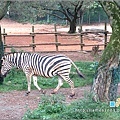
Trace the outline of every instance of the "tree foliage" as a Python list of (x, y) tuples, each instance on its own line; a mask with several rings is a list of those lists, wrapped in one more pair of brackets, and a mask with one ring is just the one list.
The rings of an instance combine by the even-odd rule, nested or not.
[(90, 24), (91, 23), (96, 22), (100, 22), (98, 23), (103, 22), (107, 22), (108, 20), (108, 18), (106, 14), (101, 5), (101, 3), (100, 5), (98, 1), (94, 1), (93, 4), (90, 4), (92, 5), (87, 7), (89, 8), (85, 11), (84, 16), (84, 21), (85, 21)]
[(9, 8), (9, 17), (14, 20), (16, 20), (20, 22), (29, 22), (34, 23), (36, 22), (41, 23), (42, 21), (45, 22), (51, 22), (58, 23), (58, 21), (62, 23), (68, 21), (68, 22), (72, 28), (70, 28), (69, 32), (75, 32), (75, 26), (79, 23), (77, 22), (81, 23), (82, 19), (82, 15), (84, 15), (84, 19), (83, 21), (87, 22), (87, 18), (90, 24), (90, 21), (94, 21), (102, 19), (106, 19), (106, 17), (101, 6), (96, 2), (89, 1), (75, 0), (74, 1), (70, 0), (66, 1), (62, 0), (56, 0), (58, 1), (52, 0), (49, 1), (47, 0), (44, 1), (29, 1), (31, 2), (23, 1), (13, 1), (13, 3)]
[[(62, 3), (62, 5), (64, 8), (65, 9), (69, 9), (69, 12), (73, 14), (74, 14), (75, 5), (77, 5), (78, 1), (74, 0), (76, 1), (68, 0), (70, 1), (60, 0), (53, 0), (47, 1), (49, 0), (45, 0), (43, 1), (12, 1), (12, 3), (10, 7), (9, 8), (8, 16), (13, 20), (15, 20), (19, 22), (23, 22), (40, 23), (60, 23), (64, 24), (66, 23), (66, 19), (65, 15), (61, 12), (59, 11), (62, 11), (62, 8), (61, 8), (59, 3)], [(105, 13), (101, 6), (97, 3), (99, 2), (84, 1), (83, 5), (81, 9), (83, 12), (83, 16), (82, 21), (86, 23), (106, 21), (107, 18)], [(79, 11), (77, 16), (80, 17), (80, 18), (77, 19), (77, 24), (81, 22), (80, 16), (81, 15)], [(68, 14), (71, 20), (73, 16), (72, 15), (71, 17), (69, 13)], [(73, 4), (74, 2), (74, 6)]]
[(0, 1), (0, 20), (4, 17), (7, 12), (8, 8), (8, 6), (12, 3), (10, 1), (4, 2)]
[[(15, 1), (14, 3), (13, 1), (13, 5), (12, 3), (9, 9), (9, 17), (10, 17), (15, 20), (24, 22), (28, 21), (29, 22), (36, 22), (38, 18), (38, 17), (42, 17), (44, 16), (44, 12), (41, 10), (41, 6), (40, 6), (38, 1), (33, 1), (35, 2), (31, 1), (27, 2), (29, 1)], [(37, 8), (34, 6), (38, 6)]]

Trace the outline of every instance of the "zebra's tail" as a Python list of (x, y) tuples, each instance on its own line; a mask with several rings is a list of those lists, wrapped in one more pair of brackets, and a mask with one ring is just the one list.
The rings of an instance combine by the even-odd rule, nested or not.
[(72, 66), (73, 65), (76, 69), (76, 71), (80, 77), (85, 79), (85, 77), (82, 73), (77, 67), (71, 59)]

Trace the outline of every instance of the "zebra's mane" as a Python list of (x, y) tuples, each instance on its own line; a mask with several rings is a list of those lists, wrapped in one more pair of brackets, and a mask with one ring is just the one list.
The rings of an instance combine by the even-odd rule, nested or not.
[(17, 54), (23, 53), (32, 54), (29, 52), (11, 52), (4, 54), (2, 58), (4, 59), (8, 56), (11, 55), (15, 56), (13, 55), (15, 54), (19, 53)]
[[(34, 54), (39, 54), (40, 56), (40, 53), (27, 52), (10, 52), (5, 54), (4, 53), (3, 58), (9, 56), (7, 55), (11, 55), (15, 56), (13, 55), (18, 53), (19, 54), (24, 53), (25, 55), (25, 53), (29, 55)], [(52, 55), (41, 55), (44, 56), (57, 56), (54, 54)], [(57, 55), (66, 56), (63, 54), (59, 54)]]
[(29, 52), (10, 52), (3, 55), (5, 56), (18, 53), (25, 53), (32, 54)]

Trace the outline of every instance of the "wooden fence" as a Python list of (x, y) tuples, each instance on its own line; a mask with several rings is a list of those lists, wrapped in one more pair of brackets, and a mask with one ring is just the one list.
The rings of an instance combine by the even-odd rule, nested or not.
[[(42, 45), (47, 46), (55, 46), (56, 50), (55, 48), (55, 51), (59, 51), (59, 47), (62, 46), (80, 46), (80, 49), (78, 50), (83, 51), (83, 48), (86, 47), (92, 46), (96, 46), (95, 44), (91, 44), (87, 45), (84, 43), (83, 36), (85, 36), (87, 34), (100, 34), (98, 33), (104, 34), (104, 43), (102, 44), (97, 44), (97, 46), (104, 46), (104, 48), (105, 48), (108, 42), (107, 39), (107, 35), (112, 33), (108, 33), (108, 31), (106, 31), (106, 23), (105, 25), (105, 30), (103, 31), (87, 31), (73, 34), (69, 34), (57, 32), (57, 29), (55, 24), (54, 27), (55, 31), (53, 32), (49, 32), (39, 33), (34, 31), (34, 26), (32, 26), (32, 32), (26, 35), (25, 34), (23, 35), (24, 34), (14, 35), (8, 35), (5, 31), (5, 29), (3, 29), (3, 33), (2, 33), (4, 48), (5, 52), (7, 52), (6, 49), (9, 48), (32, 48), (32, 52), (36, 52), (36, 46), (44, 46)], [(27, 45), (7, 45), (6, 42), (6, 38), (8, 38), (9, 37), (29, 37), (29, 38), (31, 41), (31, 43)], [(38, 35), (42, 35), (42, 34), (46, 35), (51, 34), (54, 36), (54, 42), (50, 42), (38, 43), (35, 42), (35, 36)], [(59, 42), (58, 36), (71, 36), (75, 37), (75, 36), (79, 37), (79, 42), (77, 43), (63, 43)], [(49, 52), (49, 49), (48, 50)]]

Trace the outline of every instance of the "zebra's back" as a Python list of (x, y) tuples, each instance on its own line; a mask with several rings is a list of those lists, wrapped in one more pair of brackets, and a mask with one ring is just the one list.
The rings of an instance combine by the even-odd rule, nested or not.
[(20, 52), (22, 53), (13, 53), (6, 55), (6, 57), (8, 60), (8, 61), (13, 63), (13, 66), (16, 66), (18, 68), (23, 69), (23, 70), (25, 73), (26, 74), (39, 75), (45, 77), (53, 77), (53, 76), (62, 74), (63, 75), (69, 75), (70, 70), (71, 66), (71, 60), (67, 57), (63, 55), (49, 55), (51, 56), (47, 55), (41, 56), (40, 54), (34, 53), (24, 53)]
[(67, 57), (63, 55), (57, 55), (47, 56), (49, 55), (45, 56), (40, 56), (39, 54), (35, 54), (31, 56), (31, 60), (29, 65), (30, 65), (32, 69), (34, 74), (37, 75), (39, 75), (45, 77), (52, 77), (61, 73), (64, 74), (68, 73), (66, 74), (68, 74), (69, 69), (70, 71), (71, 64), (70, 59)]

